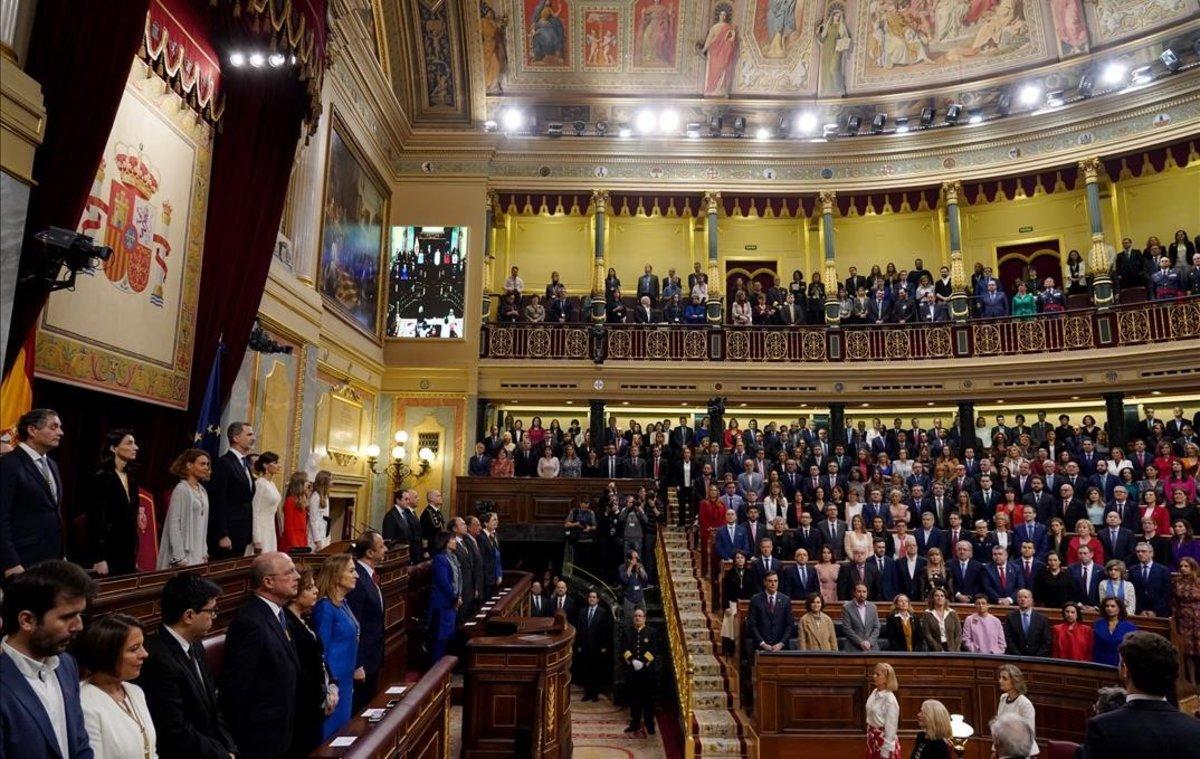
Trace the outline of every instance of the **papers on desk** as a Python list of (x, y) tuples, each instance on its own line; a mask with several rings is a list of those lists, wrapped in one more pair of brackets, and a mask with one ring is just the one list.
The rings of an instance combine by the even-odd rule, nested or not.
[(386, 708), (369, 708), (362, 713), (361, 716), (370, 720), (376, 720), (381, 719), (386, 712)]
[(386, 691), (386, 695), (401, 695), (408, 689), (407, 686), (391, 686)]
[(351, 746), (356, 740), (356, 736), (344, 736), (335, 738), (329, 744), (331, 748), (343, 748)]

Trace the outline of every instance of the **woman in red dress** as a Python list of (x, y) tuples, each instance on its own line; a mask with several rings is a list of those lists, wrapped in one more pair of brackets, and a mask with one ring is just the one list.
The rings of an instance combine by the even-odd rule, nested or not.
[(1160, 503), (1156, 491), (1148, 490), (1143, 494), (1144, 502), (1139, 510), (1138, 519), (1138, 524), (1148, 518), (1154, 520), (1158, 535), (1170, 535), (1170, 514), (1167, 508)]
[(291, 549), (308, 546), (308, 502), (311, 485), (305, 472), (295, 472), (290, 478), (282, 508), (283, 516), (283, 530), (279, 542), (279, 550), (285, 552)]
[(725, 524), (726, 505), (719, 500), (718, 491), (716, 485), (710, 485), (706, 498), (699, 503), (699, 516), (702, 538), (704, 545), (711, 545), (713, 532), (720, 527)]
[(1053, 651), (1052, 656), (1061, 659), (1086, 662), (1092, 662), (1093, 634), (1093, 627), (1080, 621), (1080, 612), (1077, 603), (1071, 602), (1064, 605), (1062, 609), (1063, 622), (1052, 628)]
[(1067, 564), (1074, 564), (1078, 562), (1078, 551), (1081, 546), (1089, 546), (1092, 550), (1094, 562), (1102, 567), (1106, 560), (1103, 546), (1096, 536), (1094, 527), (1088, 518), (1082, 518), (1076, 521), (1075, 529), (1076, 535), (1069, 540), (1067, 554)]

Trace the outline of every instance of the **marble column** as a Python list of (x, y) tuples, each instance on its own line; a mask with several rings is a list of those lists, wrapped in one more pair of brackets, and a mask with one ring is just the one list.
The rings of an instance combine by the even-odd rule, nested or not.
[(594, 269), (592, 288), (592, 298), (590, 312), (593, 323), (604, 323), (606, 318), (605, 264), (607, 215), (610, 199), (608, 190), (593, 190), (591, 201), (594, 218), (594, 239), (593, 243)]
[(494, 234), (495, 209), (497, 200), (496, 192), (490, 190), (486, 193), (485, 206), (485, 220), (483, 232), (484, 252), (483, 281), (481, 289), (482, 295), (482, 318), (484, 322), (490, 321), (493, 302), (494, 270)]
[(845, 434), (845, 403), (831, 403), (829, 406), (829, 429), (831, 444), (833, 446), (846, 443)]
[(835, 259), (835, 245), (833, 215), (836, 196), (835, 191), (822, 191), (819, 196), (822, 218), (822, 232), (824, 256), (824, 270), (823, 277), (825, 284), (826, 295), (825, 308), (825, 318), (827, 326), (836, 327), (840, 325), (840, 304), (837, 297), (838, 276)]
[(707, 248), (708, 260), (708, 286), (707, 319), (710, 324), (719, 325), (724, 321), (724, 305), (721, 296), (722, 279), (719, 268), (718, 223), (721, 195), (719, 191), (707, 191), (704, 196), (704, 203), (706, 215)]
[(1099, 174), (1102, 166), (1098, 157), (1091, 157), (1082, 161), (1078, 165), (1085, 178), (1085, 191), (1091, 235), (1091, 246), (1088, 258), (1088, 270), (1092, 277), (1092, 288), (1093, 304), (1098, 308), (1106, 308), (1114, 304), (1114, 291), (1107, 248), (1105, 244), (1099, 194)]
[(1115, 391), (1103, 394), (1106, 412), (1106, 428), (1110, 446), (1123, 446), (1127, 443), (1126, 436), (1124, 405), (1125, 392)]
[(966, 447), (978, 448), (975, 438), (975, 421), (976, 417), (974, 401), (968, 400), (961, 400), (957, 402), (958, 414), (959, 455), (961, 456)]
[(970, 301), (966, 289), (966, 280), (961, 241), (961, 220), (959, 208), (959, 197), (962, 190), (960, 183), (956, 180), (943, 183), (942, 188), (944, 201), (946, 205), (950, 248), (950, 268), (952, 292), (950, 303), (950, 316), (954, 321), (963, 322), (970, 316)]

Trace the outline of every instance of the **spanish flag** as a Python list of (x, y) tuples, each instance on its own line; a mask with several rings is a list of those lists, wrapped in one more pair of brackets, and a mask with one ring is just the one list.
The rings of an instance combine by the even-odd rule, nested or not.
[(21, 416), (32, 408), (32, 381), (34, 365), (34, 349), (37, 330), (30, 330), (30, 334), (17, 356), (8, 375), (0, 386), (0, 435), (8, 433), (15, 445), (15, 429)]

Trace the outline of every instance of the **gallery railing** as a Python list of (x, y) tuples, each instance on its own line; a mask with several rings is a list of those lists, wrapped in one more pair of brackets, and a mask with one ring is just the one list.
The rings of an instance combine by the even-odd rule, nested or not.
[(813, 363), (924, 360), (1045, 354), (1142, 345), (1200, 338), (1200, 296), (1181, 299), (1138, 303), (1103, 309), (1085, 309), (1019, 318), (977, 319), (961, 323), (944, 322), (909, 325), (848, 325), (833, 329), (820, 326), (781, 327), (773, 326), (600, 325), (484, 324), (480, 344), (480, 359), (628, 361)]

